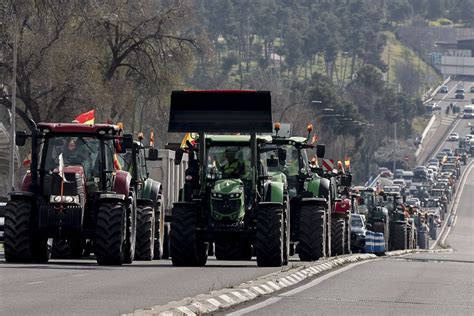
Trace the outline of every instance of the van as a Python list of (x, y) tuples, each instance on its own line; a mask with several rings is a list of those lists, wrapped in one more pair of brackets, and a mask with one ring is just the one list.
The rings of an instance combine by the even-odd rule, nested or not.
[(463, 114), (463, 118), (470, 119), (474, 117), (474, 105), (467, 105), (464, 107)]

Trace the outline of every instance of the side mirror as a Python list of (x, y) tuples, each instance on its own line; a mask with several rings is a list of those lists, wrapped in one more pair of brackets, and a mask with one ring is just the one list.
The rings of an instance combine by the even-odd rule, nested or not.
[(180, 165), (181, 162), (183, 157), (184, 151), (182, 148), (178, 148), (175, 153), (175, 159), (174, 161), (175, 165)]
[(322, 145), (317, 145), (316, 148), (316, 154), (318, 158), (324, 158), (325, 154), (325, 145), (320, 144)]
[(26, 131), (16, 131), (15, 138), (15, 142), (17, 146), (24, 146), (27, 138), (28, 137), (26, 133)]
[(278, 148), (278, 159), (280, 164), (283, 165), (285, 164), (287, 155), (286, 150), (282, 148)]
[(122, 144), (121, 144), (123, 152), (124, 151), (127, 149), (129, 149), (133, 148), (133, 135), (131, 134), (124, 134), (122, 140)]

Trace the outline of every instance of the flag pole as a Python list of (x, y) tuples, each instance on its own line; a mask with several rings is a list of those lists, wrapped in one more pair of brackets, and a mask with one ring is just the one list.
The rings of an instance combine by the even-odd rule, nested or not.
[(11, 109), (11, 113), (10, 150), (9, 178), (8, 185), (9, 190), (15, 191), (15, 165), (14, 161), (15, 157), (15, 141), (16, 119), (15, 121), (16, 115), (16, 88), (17, 66), (17, 36), (16, 29), (13, 38), (13, 67), (12, 84), (12, 95), (11, 100), (12, 104)]

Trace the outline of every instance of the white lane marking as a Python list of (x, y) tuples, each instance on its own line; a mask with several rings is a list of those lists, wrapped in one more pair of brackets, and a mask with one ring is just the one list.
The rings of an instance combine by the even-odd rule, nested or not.
[(74, 274), (70, 276), (74, 277), (79, 277), (86, 276), (89, 274)]
[(34, 282), (24, 283), (27, 285), (31, 285), (42, 284), (46, 282), (44, 281), (38, 281)]
[[(344, 272), (357, 266), (363, 264), (375, 261), (373, 260), (364, 261), (358, 262), (329, 273), (323, 276), (308, 283), (291, 290), (283, 293), (275, 297), (272, 297), (262, 302), (246, 308), (225, 315), (232, 316), (238, 316), (247, 314), (253, 312), (270, 305), (275, 303), (279, 301), (284, 297), (288, 297), (306, 290), (317, 285), (330, 278)], [(378, 261), (382, 259), (374, 259)]]

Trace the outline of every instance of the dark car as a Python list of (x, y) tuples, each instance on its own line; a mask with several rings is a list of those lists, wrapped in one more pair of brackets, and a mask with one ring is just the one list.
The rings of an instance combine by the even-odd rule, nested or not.
[(351, 214), (351, 252), (365, 252), (365, 240), (367, 229), (365, 221), (365, 216), (360, 214)]
[(442, 87), (441, 85), (440, 92), (441, 93), (448, 93), (449, 91), (448, 86), (444, 85)]
[(455, 92), (455, 99), (464, 99), (465, 97), (465, 93), (464, 89), (457, 89)]
[(474, 93), (474, 85), (470, 87), (470, 93)]

